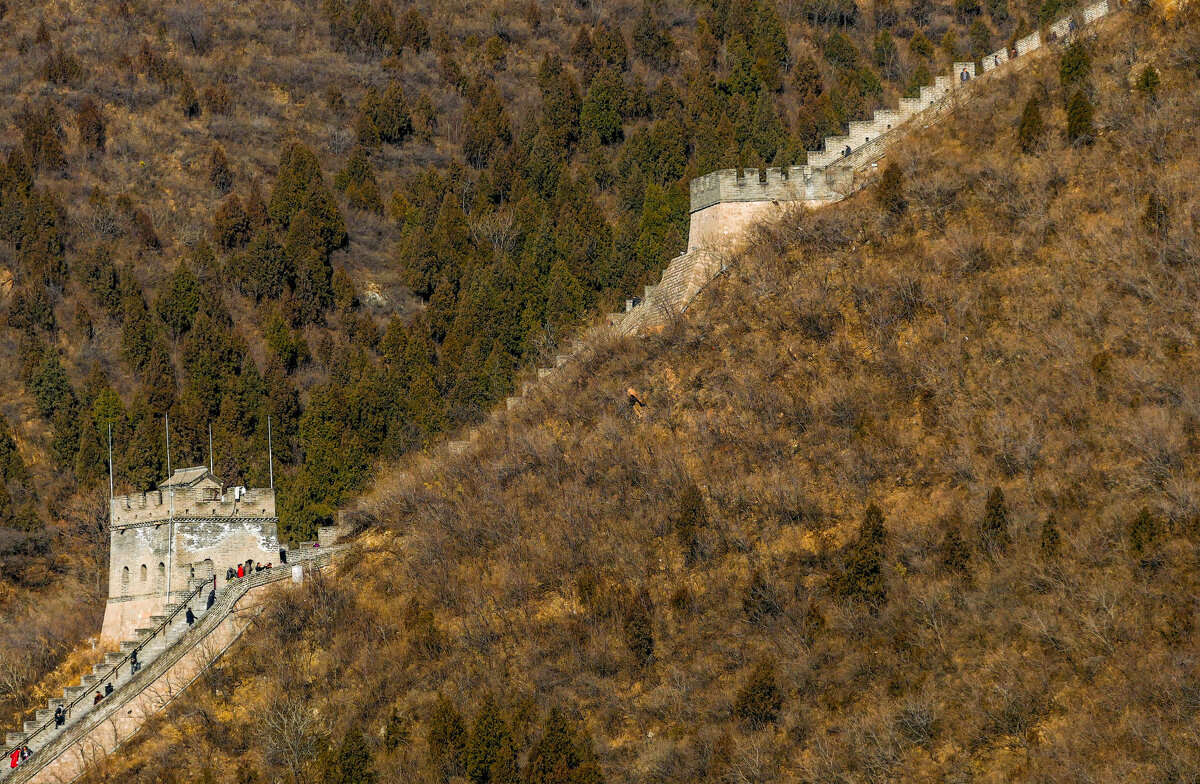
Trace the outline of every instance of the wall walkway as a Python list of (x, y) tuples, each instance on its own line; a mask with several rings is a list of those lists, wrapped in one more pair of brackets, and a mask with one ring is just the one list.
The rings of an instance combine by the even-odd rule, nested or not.
[[(255, 607), (272, 584), (291, 578), (293, 566), (308, 570), (328, 567), (341, 546), (289, 551), (288, 563), (231, 581), (218, 594), (212, 608), (205, 609), (210, 580), (199, 581), (187, 602), (169, 606), (169, 613), (156, 628), (139, 630), (138, 639), (121, 643), (121, 651), (110, 654), (80, 686), (67, 688), (62, 699), (52, 700), (22, 732), (7, 733), (6, 748), (27, 744), (33, 753), (17, 770), (9, 769), (6, 755), (0, 775), (3, 784), (66, 784), (116, 750), (189, 685), (239, 637), (249, 624)], [(60, 705), (70, 707), (68, 722), (60, 728), (53, 727), (53, 712)], [(141, 669), (132, 675), (129, 671), (128, 652), (140, 648)], [(111, 681), (115, 690), (95, 706), (91, 695)], [(198, 620), (189, 628), (185, 621), (186, 608), (191, 607)]]

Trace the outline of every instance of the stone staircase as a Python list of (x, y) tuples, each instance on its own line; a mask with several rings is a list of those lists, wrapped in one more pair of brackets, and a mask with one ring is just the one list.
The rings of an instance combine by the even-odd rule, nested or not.
[[(212, 588), (212, 579), (193, 579), (188, 581), (188, 592), (180, 601), (167, 605), (161, 614), (150, 617), (150, 626), (135, 630), (135, 638), (120, 642), (118, 651), (109, 652), (77, 686), (66, 687), (62, 697), (49, 700), (47, 707), (36, 711), (33, 720), (25, 721), (21, 730), (6, 732), (3, 764), (0, 768), (0, 780), (8, 784), (27, 782), (69, 748), (72, 742), (127, 705), (171, 665), (188, 652), (228, 615), (237, 600), (253, 588), (289, 578), (295, 564), (319, 568), (329, 563), (340, 545), (317, 549), (303, 548), (287, 551), (287, 564), (236, 578), (220, 586), (212, 607), (207, 609), (207, 600)], [(32, 755), (15, 770), (9, 768), (9, 755), (19, 746), (28, 746)], [(63, 727), (54, 726), (54, 712), (60, 705), (68, 713)], [(139, 670), (131, 674), (130, 653), (138, 650)], [(104, 693), (109, 684), (114, 689), (98, 703), (93, 703), (96, 692)], [(192, 625), (187, 624), (186, 613), (190, 607), (195, 619)]]

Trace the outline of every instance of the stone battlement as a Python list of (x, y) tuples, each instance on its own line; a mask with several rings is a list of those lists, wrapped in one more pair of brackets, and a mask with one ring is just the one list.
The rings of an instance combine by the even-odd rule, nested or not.
[(113, 501), (113, 528), (119, 528), (148, 523), (163, 522), (169, 519), (207, 517), (274, 518), (276, 514), (274, 491), (266, 488), (227, 489), (189, 488), (163, 489), (115, 497)]
[(826, 201), (823, 179), (814, 176), (813, 170), (805, 165), (762, 169), (748, 168), (741, 171), (734, 169), (719, 170), (693, 179), (690, 184), (690, 211), (694, 213), (716, 204), (732, 202), (799, 201)]

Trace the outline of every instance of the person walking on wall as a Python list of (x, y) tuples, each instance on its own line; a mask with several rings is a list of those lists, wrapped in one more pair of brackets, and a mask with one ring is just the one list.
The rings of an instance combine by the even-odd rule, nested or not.
[(960, 79), (962, 83), (966, 83), (970, 79), (970, 75), (967, 69), (965, 68), (961, 71)]
[(244, 576), (244, 568), (242, 564), (238, 564), (236, 575), (240, 578)]
[(109, 695), (113, 692), (113, 686), (111, 682), (106, 684), (104, 694), (106, 698)]
[(130, 669), (131, 675), (136, 674), (140, 669), (140, 663), (138, 659), (138, 652), (135, 648), (130, 654)]
[(191, 608), (187, 607), (185, 615), (185, 619), (188, 626), (190, 627), (194, 624), (195, 620), (195, 616)]
[(60, 704), (56, 709), (54, 716), (55, 727), (61, 727), (65, 722), (65, 713), (62, 706)]
[(215, 595), (215, 587), (209, 594), (206, 603), (206, 610), (211, 608), (214, 605), (216, 596)]
[(31, 756), (32, 756), (32, 752), (27, 744), (21, 748), (21, 760), (22, 762), (26, 760)]
[(103, 696), (101, 692), (97, 691), (94, 696), (93, 705), (97, 705), (103, 700)]
[(18, 747), (11, 752), (10, 759), (10, 768), (15, 769), (19, 766), (21, 757), (20, 756), (21, 751)]
[(226, 576), (227, 582), (231, 581), (235, 578), (236, 574), (233, 568), (229, 567), (227, 570), (227, 574)]

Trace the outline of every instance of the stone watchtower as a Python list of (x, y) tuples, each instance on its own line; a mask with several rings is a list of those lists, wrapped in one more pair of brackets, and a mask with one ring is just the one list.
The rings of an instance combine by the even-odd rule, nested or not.
[(176, 470), (157, 490), (113, 498), (110, 527), (110, 566), (109, 593), (101, 636), (104, 642), (115, 643), (131, 638), (135, 629), (150, 626), (150, 616), (161, 614), (168, 604), (186, 595), (189, 578), (210, 578), (217, 573), (223, 584), (226, 570), (248, 560), (258, 563), (276, 563), (280, 561), (274, 489), (227, 487), (204, 466)]

